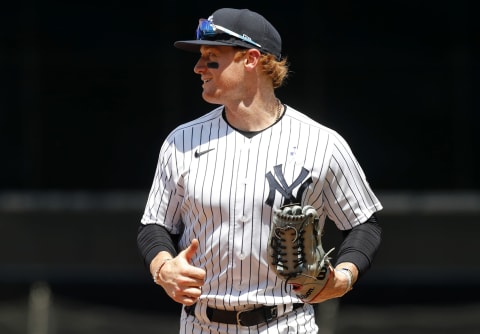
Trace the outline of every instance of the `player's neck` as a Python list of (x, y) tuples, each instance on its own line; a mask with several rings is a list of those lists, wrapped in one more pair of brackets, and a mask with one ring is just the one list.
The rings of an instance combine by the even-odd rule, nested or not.
[(224, 113), (225, 120), (233, 127), (241, 131), (252, 132), (258, 132), (270, 127), (280, 119), (284, 110), (284, 106), (278, 98), (274, 97), (274, 99), (265, 104), (253, 103), (251, 105), (247, 106), (240, 104), (234, 107), (235, 108), (225, 106)]

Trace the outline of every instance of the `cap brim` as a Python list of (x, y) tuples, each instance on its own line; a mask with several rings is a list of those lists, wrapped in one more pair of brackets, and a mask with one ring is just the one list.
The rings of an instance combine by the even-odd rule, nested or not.
[(186, 51), (193, 52), (199, 52), (200, 48), (203, 45), (220, 46), (234, 46), (237, 44), (223, 41), (213, 40), (188, 40), (186, 41), (178, 41), (174, 42), (174, 46), (179, 49)]

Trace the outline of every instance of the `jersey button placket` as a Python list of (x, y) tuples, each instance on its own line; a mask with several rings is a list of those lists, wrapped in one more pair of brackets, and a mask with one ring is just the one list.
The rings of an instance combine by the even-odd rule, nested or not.
[[(239, 224), (243, 229), (244, 224), (248, 221), (248, 216), (247, 218), (244, 214), (243, 216), (239, 217)], [(237, 256), (238, 258), (239, 259), (243, 261), (247, 256), (244, 250), (240, 250)]]

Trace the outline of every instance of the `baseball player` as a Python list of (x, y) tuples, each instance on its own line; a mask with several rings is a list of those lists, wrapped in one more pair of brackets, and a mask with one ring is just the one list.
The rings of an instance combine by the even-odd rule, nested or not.
[[(282, 55), (281, 37), (271, 23), (258, 13), (245, 9), (221, 8), (207, 18), (199, 20), (195, 40), (177, 41), (174, 47), (199, 54), (194, 70), (201, 80), (203, 100), (218, 106), (199, 118), (179, 126), (168, 135), (160, 150), (158, 163), (137, 238), (139, 251), (155, 283), (162, 287), (173, 300), (183, 305), (180, 320), (180, 333), (318, 333), (313, 304), (342, 296), (350, 290), (358, 278), (369, 269), (381, 241), (381, 229), (375, 214), (382, 206), (367, 182), (365, 175), (347, 143), (337, 132), (322, 125), (281, 101), (275, 95), (275, 89), (281, 86), (288, 74), (287, 60)], [(309, 204), (319, 215), (318, 225), (322, 228), (328, 216), (345, 235), (343, 243), (337, 247), (335, 264), (325, 288), (307, 304), (272, 271), (267, 249), (273, 211), (289, 203)]]

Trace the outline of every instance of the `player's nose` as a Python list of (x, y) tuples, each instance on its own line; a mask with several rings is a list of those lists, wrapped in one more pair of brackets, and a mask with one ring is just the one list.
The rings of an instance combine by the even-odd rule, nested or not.
[(200, 58), (195, 65), (193, 71), (194, 69), (194, 73), (199, 74), (203, 73), (207, 68), (207, 65), (205, 60), (201, 58)]

